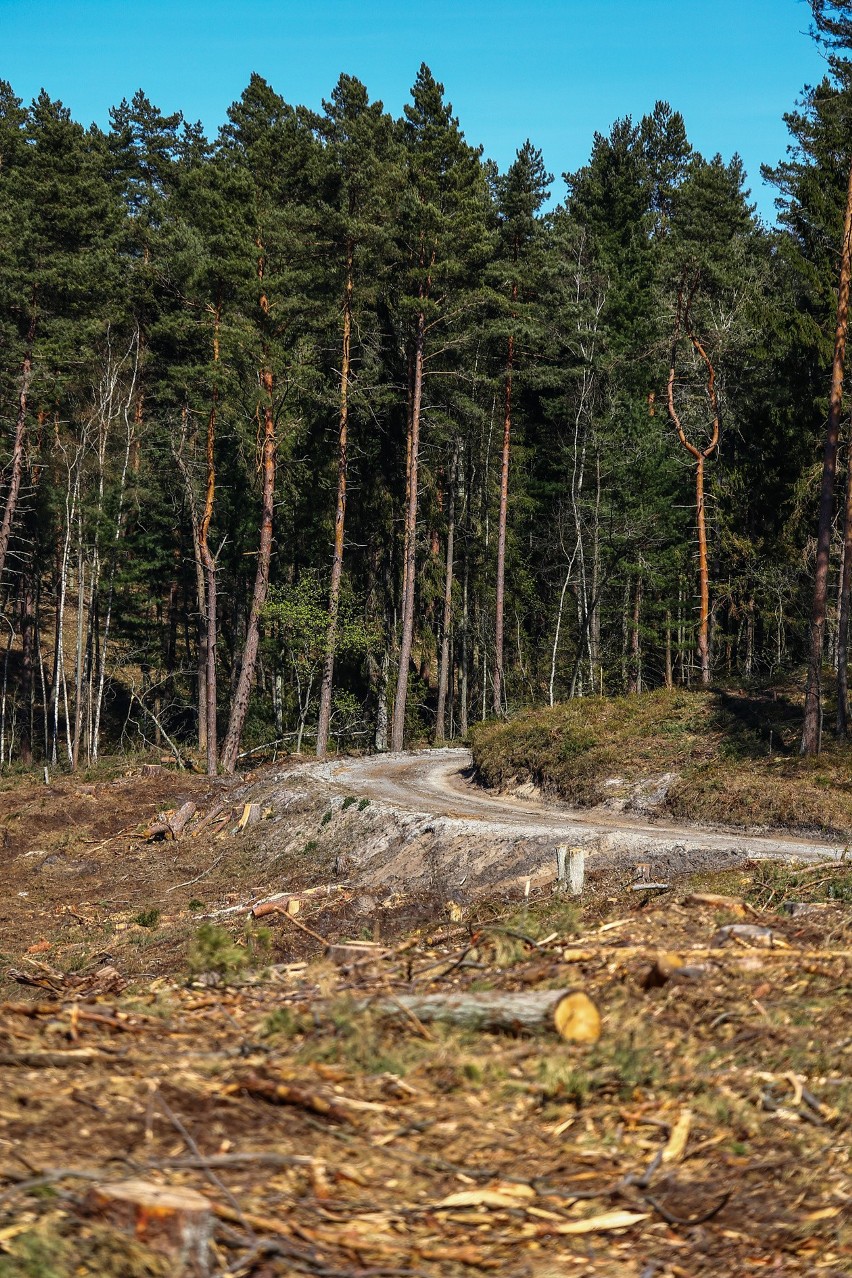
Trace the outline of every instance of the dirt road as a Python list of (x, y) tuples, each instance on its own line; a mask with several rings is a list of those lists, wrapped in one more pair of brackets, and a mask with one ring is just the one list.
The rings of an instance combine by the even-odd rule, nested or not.
[(679, 826), (602, 809), (573, 810), (563, 805), (490, 793), (475, 784), (467, 774), (472, 760), (467, 750), (449, 748), (333, 761), (316, 766), (318, 774), (334, 788), (398, 811), (467, 827), (481, 837), (514, 838), (568, 842), (589, 847), (589, 851), (636, 854), (679, 852), (703, 862), (718, 854), (720, 861), (767, 858), (812, 862), (823, 858), (840, 859), (844, 846), (809, 838)]

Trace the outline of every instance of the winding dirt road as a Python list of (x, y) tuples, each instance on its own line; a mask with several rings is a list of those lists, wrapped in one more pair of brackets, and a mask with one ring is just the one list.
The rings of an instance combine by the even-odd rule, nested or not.
[(591, 851), (638, 854), (653, 852), (680, 853), (701, 859), (782, 859), (792, 861), (838, 860), (844, 853), (843, 844), (777, 834), (754, 834), (716, 828), (687, 827), (602, 809), (573, 810), (564, 805), (495, 794), (479, 787), (468, 776), (471, 754), (465, 749), (447, 748), (331, 761), (316, 766), (317, 772), (331, 787), (405, 813), (466, 827), (484, 837), (543, 839), (586, 846)]

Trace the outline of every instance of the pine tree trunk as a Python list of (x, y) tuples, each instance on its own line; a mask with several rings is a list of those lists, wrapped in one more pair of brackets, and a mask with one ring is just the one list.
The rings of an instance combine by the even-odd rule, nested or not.
[(459, 732), (463, 740), (467, 737), (469, 725), (468, 719), (469, 695), (469, 580), (470, 568), (468, 534), (463, 537), (463, 552), (462, 615), (460, 641), (459, 700)]
[(699, 583), (700, 589), (698, 650), (700, 659), (702, 684), (706, 686), (710, 684), (709, 613), (709, 578), (704, 491), (704, 458), (703, 454), (696, 459), (696, 495), (699, 562)]
[(264, 426), (262, 456), (263, 483), (259, 547), (256, 575), (239, 677), (233, 701), (228, 729), (222, 752), (221, 765), (224, 772), (231, 775), (235, 769), (253, 681), (258, 651), (260, 618), (267, 596), (271, 558), (276, 461), (276, 442), (272, 398), (274, 386), (273, 373), (265, 368), (260, 377), (267, 400), (264, 409)]
[(590, 659), (592, 667), (593, 690), (602, 688), (601, 627), (599, 589), (600, 575), (600, 519), (601, 483), (600, 456), (596, 453), (595, 465), (596, 469), (596, 484), (594, 524), (592, 542), (592, 567), (591, 600), (589, 627)]
[(330, 722), (335, 658), (338, 638), (338, 625), (342, 572), (347, 491), (349, 396), (353, 286), (353, 247), (351, 241), (347, 247), (347, 269), (343, 313), (340, 408), (339, 421), (337, 502), (335, 520), (334, 547), (329, 594), (328, 625), (317, 731), (316, 754), (321, 758), (326, 756)]
[(495, 610), (495, 642), (493, 688), (493, 710), (496, 715), (503, 714), (504, 608), (505, 580), (505, 556), (512, 412), (512, 380), (514, 356), (514, 335), (510, 333), (507, 344), (504, 426), (501, 462), (501, 478), (497, 541), (496, 601)]
[(199, 537), (199, 525), (194, 518), (193, 536), (196, 549), (195, 563), (197, 623), (197, 659), (196, 676), (197, 698), (197, 740), (199, 752), (206, 756), (207, 744), (207, 608), (205, 572), (200, 552)]
[(455, 439), (449, 486), (444, 601), (438, 696), (436, 719), (435, 742), (445, 741), (445, 724), (447, 695), (449, 683), (450, 655), (450, 645), (452, 622), (452, 596), (454, 557), (455, 513), (455, 493), (457, 478), (459, 441)]
[[(218, 398), (218, 388), (214, 385), (208, 423), (206, 446), (206, 476), (205, 503), (199, 530), (198, 546), (204, 577), (205, 594), (204, 623), (205, 654), (204, 687), (205, 698), (206, 758), (208, 775), (215, 776), (218, 770), (217, 753), (217, 683), (216, 660), (217, 632), (217, 598), (216, 563), (209, 547), (209, 532), (214, 503), (216, 475), (215, 468), (215, 439)], [(214, 339), (214, 364), (218, 359), (218, 315), (217, 311), (217, 327)]]
[(416, 529), (418, 503), (418, 483), (419, 441), (425, 336), (425, 314), (419, 311), (416, 323), (411, 417), (408, 454), (407, 501), (405, 528), (405, 555), (402, 612), (402, 624), (397, 685), (392, 725), (391, 747), (393, 751), (401, 751), (404, 745), (405, 724), (409, 666), (412, 652), (415, 585)]
[(848, 732), (848, 655), (850, 608), (850, 588), (852, 584), (852, 446), (850, 446), (850, 455), (847, 461), (847, 468), (843, 533), (843, 550), (839, 598), (837, 640), (837, 701), (836, 734), (838, 740), (844, 740)]
[(852, 166), (850, 166), (844, 224), (829, 412), (824, 447), (813, 601), (810, 628), (809, 656), (801, 750), (802, 755), (816, 755), (820, 750), (821, 680), (834, 495), (847, 337), (850, 284), (852, 280)]
[[(715, 371), (712, 363), (691, 326), (689, 315), (690, 305), (698, 283), (697, 278), (684, 306), (683, 289), (678, 292), (678, 314), (667, 385), (667, 409), (682, 445), (695, 460), (696, 494), (696, 512), (699, 566), (699, 622), (698, 649), (700, 658), (702, 685), (709, 685), (711, 668), (709, 636), (709, 583), (704, 484), (704, 465), (718, 445), (720, 429), (719, 405), (715, 387)], [(677, 346), (681, 331), (681, 322), (695, 352), (705, 364), (708, 373), (707, 394), (713, 413), (713, 421), (711, 439), (705, 448), (701, 449), (688, 440), (675, 405), (675, 366)]]

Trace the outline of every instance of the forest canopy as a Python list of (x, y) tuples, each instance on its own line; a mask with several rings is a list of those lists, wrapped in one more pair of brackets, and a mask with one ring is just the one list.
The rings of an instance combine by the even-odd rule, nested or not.
[[(828, 489), (819, 465), (831, 389), (852, 144), (852, 70), (840, 51), (786, 117), (791, 147), (764, 172), (777, 188), (778, 226), (757, 218), (740, 159), (698, 153), (677, 110), (665, 101), (594, 136), (588, 163), (556, 180), (529, 139), (504, 173), (467, 139), (442, 86), (423, 64), (401, 118), (393, 119), (356, 78), (342, 75), (319, 113), (288, 102), (255, 74), (213, 140), (179, 114), (165, 115), (141, 91), (111, 110), (108, 130), (83, 126), (44, 91), (28, 107), (0, 80), (0, 591), (3, 613), (0, 761), (79, 766), (115, 749), (153, 742), (230, 771), (255, 747), (378, 748), (465, 736), (472, 721), (536, 703), (722, 680), (763, 681), (810, 666), (821, 697), (822, 660), (845, 675), (852, 554), (842, 555), (848, 432), (843, 420)], [(813, 674), (815, 565), (824, 568), (826, 603)], [(821, 483), (828, 531), (816, 536)]]

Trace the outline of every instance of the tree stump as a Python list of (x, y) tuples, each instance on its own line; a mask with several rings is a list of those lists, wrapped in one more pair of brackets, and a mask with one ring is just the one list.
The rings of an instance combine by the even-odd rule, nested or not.
[(211, 1272), (210, 1251), (214, 1219), (209, 1201), (201, 1194), (189, 1188), (173, 1188), (138, 1179), (115, 1183), (107, 1183), (93, 1186), (87, 1195), (84, 1206), (86, 1214), (137, 1240), (154, 1252), (168, 1258), (174, 1267), (171, 1272), (175, 1278), (208, 1278)]
[(557, 890), (562, 891), (568, 890), (571, 895), (578, 896), (583, 892), (585, 869), (585, 853), (582, 847), (563, 844), (557, 846)]

